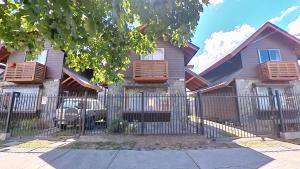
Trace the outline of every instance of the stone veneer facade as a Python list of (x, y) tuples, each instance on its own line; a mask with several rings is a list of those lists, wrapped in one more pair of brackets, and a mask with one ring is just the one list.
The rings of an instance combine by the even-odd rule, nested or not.
[[(1, 90), (2, 93), (11, 92), (19, 92), (24, 94), (26, 99), (28, 97), (28, 101), (32, 102), (33, 98), (38, 98), (38, 96), (42, 96), (42, 100), (44, 100), (47, 102), (42, 102), (41, 106), (39, 109), (42, 117), (47, 116), (47, 113), (51, 112), (55, 112), (57, 104), (53, 104), (53, 100), (56, 99), (55, 96), (58, 96), (60, 88), (60, 81), (58, 80), (46, 80), (41, 84), (17, 84), (10, 82), (6, 82), (4, 81), (0, 82), (0, 86)], [(42, 101), (37, 99), (36, 99), (37, 102)], [(34, 107), (31, 107), (34, 109), (35, 105)]]
[[(109, 95), (108, 102), (108, 126), (113, 119), (122, 118), (122, 114), (124, 109), (124, 97), (120, 97), (126, 93), (126, 89), (130, 89), (131, 93), (134, 92), (139, 93), (142, 91), (146, 93), (149, 92), (152, 94), (162, 95), (165, 94), (171, 95), (170, 100), (170, 107), (171, 117), (169, 122), (145, 122), (145, 126), (144, 131), (149, 133), (153, 132), (152, 128), (155, 127), (155, 131), (163, 131), (157, 128), (162, 127), (170, 133), (177, 131), (183, 131), (187, 128), (186, 123), (187, 119), (186, 110), (186, 100), (184, 96), (186, 94), (185, 85), (185, 81), (175, 80), (170, 80), (166, 83), (160, 84), (142, 84), (136, 83), (132, 80), (127, 79), (124, 83), (116, 85), (109, 86), (108, 91)], [(141, 126), (139, 123), (138, 130), (141, 130)], [(176, 96), (178, 97), (171, 97)]]

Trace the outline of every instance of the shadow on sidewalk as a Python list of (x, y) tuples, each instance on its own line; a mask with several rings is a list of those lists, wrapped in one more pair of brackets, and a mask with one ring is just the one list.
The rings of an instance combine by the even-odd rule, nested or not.
[[(236, 169), (241, 168), (259, 168), (268, 164), (275, 159), (251, 147), (252, 146), (261, 142), (258, 138), (255, 140), (251, 139), (238, 142), (237, 139), (218, 139), (215, 141), (199, 141), (204, 137), (184, 136), (132, 136), (114, 135), (112, 136), (106, 136), (85, 138), (74, 141), (67, 141), (60, 145), (54, 142), (58, 146), (35, 146), (24, 154), (36, 154), (38, 159), (43, 161), (43, 165), (36, 166), (38, 168), (73, 169), (145, 169), (181, 169), (232, 168)], [(22, 154), (24, 151), (23, 143), (16, 145), (20, 151), (16, 149), (12, 153)], [(274, 147), (274, 151), (288, 151), (288, 149), (278, 149), (278, 147)], [(0, 163), (4, 162), (6, 158), (0, 158)], [(173, 146), (167, 147), (166, 142)], [(141, 144), (147, 145), (142, 149)], [(153, 145), (148, 143), (153, 141)], [(156, 144), (160, 142), (160, 146)], [(158, 148), (152, 147), (156, 145)], [(267, 142), (272, 140), (267, 140)], [(197, 144), (202, 144), (197, 146)], [(5, 151), (10, 152), (10, 150)], [(134, 140), (135, 144), (133, 145)]]

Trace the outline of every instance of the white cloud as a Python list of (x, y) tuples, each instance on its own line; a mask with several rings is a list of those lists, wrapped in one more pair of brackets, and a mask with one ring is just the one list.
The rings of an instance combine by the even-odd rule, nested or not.
[(298, 6), (292, 6), (287, 9), (283, 11), (281, 11), (281, 15), (273, 18), (269, 20), (271, 23), (279, 22), (285, 17), (291, 13), (295, 11), (300, 7)]
[(221, 4), (225, 1), (223, 0), (209, 0), (209, 3), (214, 5)]
[(195, 72), (199, 73), (201, 72), (216, 62), (224, 57), (231, 52), (239, 45), (251, 35), (254, 33), (256, 29), (247, 24), (243, 24), (245, 25), (238, 26), (234, 28), (234, 30), (227, 32), (219, 31), (221, 32), (215, 32), (211, 34), (210, 38), (209, 38), (205, 40), (204, 52), (199, 56), (195, 57), (191, 60), (191, 64), (195, 65), (194, 70)]
[(0, 0), (0, 4), (4, 4), (4, 0)]
[(300, 39), (300, 14), (297, 19), (288, 24), (287, 28), (289, 33), (295, 36)]

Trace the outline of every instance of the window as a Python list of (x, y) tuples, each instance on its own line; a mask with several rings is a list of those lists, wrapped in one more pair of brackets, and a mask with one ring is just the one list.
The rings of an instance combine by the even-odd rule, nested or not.
[(164, 60), (164, 48), (157, 48), (153, 53), (146, 55), (141, 55), (141, 60)]
[(280, 50), (278, 49), (263, 49), (259, 50), (259, 59), (260, 63), (263, 63), (269, 61), (280, 61), (281, 59)]
[(258, 105), (258, 109), (261, 110), (269, 110), (271, 105), (270, 100), (270, 96), (269, 98), (270, 93), (269, 89), (266, 87), (256, 87), (257, 97)]
[(42, 54), (39, 54), (36, 61), (39, 63), (44, 64), (45, 65), (48, 54), (48, 50), (45, 50), (40, 53)]
[(282, 108), (286, 108), (287, 106), (286, 100), (284, 98), (285, 94), (285, 90), (284, 88), (276, 87), (268, 88), (270, 87), (257, 87), (256, 89), (258, 96), (259, 109), (262, 110), (269, 110), (273, 109), (278, 110), (278, 106), (276, 96), (276, 91), (278, 91), (279, 95), (283, 97), (280, 97), (280, 100)]
[(45, 65), (47, 58), (48, 54), (48, 50), (45, 50), (43, 51), (33, 60), (30, 61), (35, 61), (41, 64), (44, 64)]
[[(170, 111), (170, 104), (169, 97), (167, 93), (167, 92), (162, 91), (158, 93), (156, 92), (148, 91), (139, 91), (135, 89), (126, 89), (125, 106), (125, 111), (130, 112), (140, 112), (143, 110), (146, 112), (166, 112)], [(144, 94), (143, 96), (141, 92), (145, 93)], [(143, 98), (141, 97), (144, 96)]]

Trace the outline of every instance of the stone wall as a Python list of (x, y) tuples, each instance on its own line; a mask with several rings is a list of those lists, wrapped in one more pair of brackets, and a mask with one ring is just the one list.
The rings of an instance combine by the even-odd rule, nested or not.
[[(29, 105), (32, 107), (21, 107), (24, 109), (26, 108), (34, 111), (39, 110), (41, 117), (47, 117), (51, 112), (51, 116), (55, 117), (54, 116), (58, 101), (57, 95), (59, 94), (59, 90), (60, 82), (59, 80), (46, 80), (41, 84), (17, 84), (9, 82), (0, 82), (1, 90), (2, 93), (11, 92), (19, 92), (25, 96), (21, 97), (19, 101), (24, 102), (24, 105)], [(36, 104), (30, 103), (34, 100)], [(40, 105), (39, 107), (36, 105)]]
[(60, 85), (60, 81), (58, 80), (45, 80), (43, 83), (42, 92), (42, 96), (55, 96), (59, 95)]
[(300, 96), (300, 80), (293, 80), (295, 81), (290, 81), (290, 83), (293, 87), (291, 88), (293, 88), (293, 92), (296, 94), (299, 94)]

